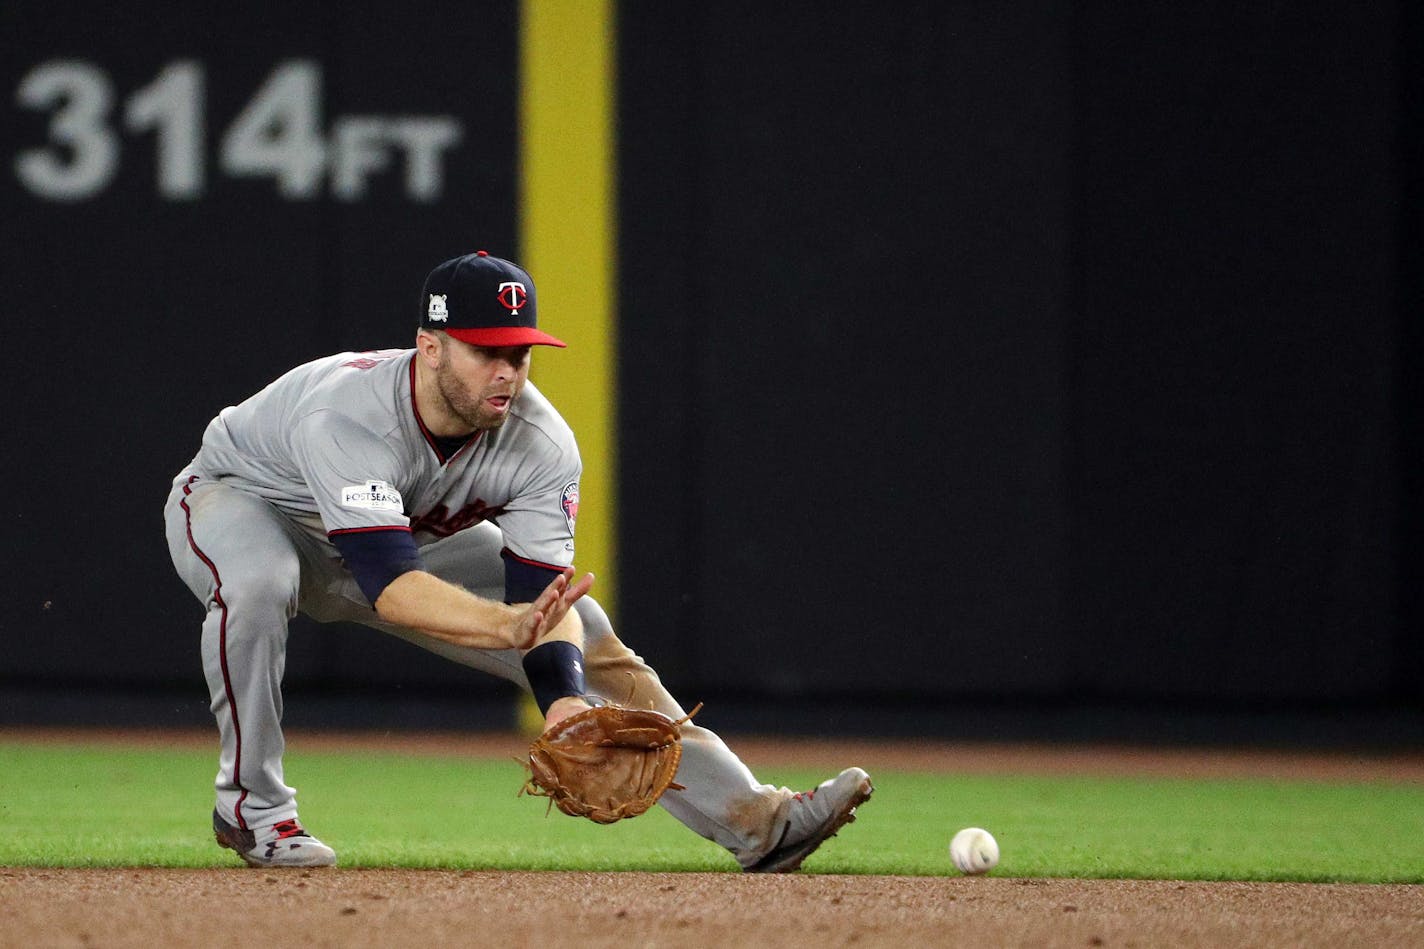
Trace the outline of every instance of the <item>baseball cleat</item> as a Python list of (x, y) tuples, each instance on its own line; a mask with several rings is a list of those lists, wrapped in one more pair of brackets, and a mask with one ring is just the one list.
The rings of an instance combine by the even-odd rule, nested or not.
[(749, 873), (785, 873), (797, 870), (805, 859), (844, 825), (854, 821), (856, 808), (870, 798), (874, 790), (868, 774), (860, 768), (851, 767), (812, 790), (795, 794), (789, 801), (780, 838), (768, 853), (742, 869)]
[(336, 861), (335, 851), (306, 832), (295, 818), (278, 822), (257, 830), (243, 830), (229, 824), (214, 810), (213, 825), (216, 841), (220, 846), (235, 851), (249, 866), (263, 868), (335, 866)]

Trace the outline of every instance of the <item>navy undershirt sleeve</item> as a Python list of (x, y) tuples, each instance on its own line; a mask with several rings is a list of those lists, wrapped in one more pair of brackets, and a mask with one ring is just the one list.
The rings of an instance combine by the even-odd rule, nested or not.
[(506, 585), (505, 603), (530, 603), (562, 572), (563, 568), (528, 560), (517, 556), (506, 548), (501, 551), (501, 555), (504, 560)]
[(329, 536), (362, 591), (373, 605), (387, 586), (399, 576), (407, 572), (424, 569), (424, 565), (410, 531), (404, 528), (372, 529), (331, 532)]

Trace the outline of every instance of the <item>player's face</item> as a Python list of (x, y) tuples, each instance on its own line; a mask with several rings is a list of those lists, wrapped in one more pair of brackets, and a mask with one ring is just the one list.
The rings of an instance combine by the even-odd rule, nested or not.
[(489, 348), (473, 346), (446, 336), (435, 375), (439, 389), (451, 412), (474, 430), (495, 429), (503, 424), (528, 378), (531, 346)]

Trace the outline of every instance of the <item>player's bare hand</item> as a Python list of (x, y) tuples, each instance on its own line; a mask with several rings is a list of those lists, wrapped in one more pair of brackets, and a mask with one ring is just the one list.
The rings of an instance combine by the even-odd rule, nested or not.
[(551, 728), (560, 721), (566, 718), (592, 707), (586, 700), (578, 696), (566, 696), (556, 700), (551, 704), (545, 717), (545, 730)]
[(517, 618), (512, 631), (511, 645), (520, 649), (528, 649), (561, 623), (574, 603), (588, 593), (594, 583), (594, 577), (590, 572), (573, 583), (574, 570), (570, 566), (557, 576), (534, 601), (529, 604)]

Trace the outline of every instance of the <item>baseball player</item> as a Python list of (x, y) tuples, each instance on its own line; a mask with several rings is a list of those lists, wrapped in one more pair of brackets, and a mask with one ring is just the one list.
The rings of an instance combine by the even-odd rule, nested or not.
[[(573, 433), (548, 400), (528, 381), (531, 347), (566, 345), (538, 328), (535, 285), (523, 268), (482, 251), (441, 263), (425, 279), (414, 349), (337, 354), (296, 367), (239, 405), (226, 408), (207, 426), (198, 455), (175, 479), (165, 511), (168, 546), (178, 573), (205, 608), (200, 650), (221, 742), (213, 825), (217, 841), (254, 867), (334, 866), (337, 855), (299, 823), (294, 789), (283, 781), (282, 687), (288, 620), (299, 611), (319, 621), (354, 621), (387, 632), (456, 662), (503, 677), (533, 693), (548, 727), (603, 697), (680, 718), (685, 714), (650, 667), (615, 635), (607, 616), (591, 596), (592, 575), (576, 579), (572, 565), (581, 462)], [(662, 806), (693, 831), (724, 846), (748, 872), (792, 872), (873, 793), (868, 774), (852, 767), (804, 794), (760, 783), (715, 733), (688, 722), (675, 786), (661, 797)]]

